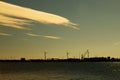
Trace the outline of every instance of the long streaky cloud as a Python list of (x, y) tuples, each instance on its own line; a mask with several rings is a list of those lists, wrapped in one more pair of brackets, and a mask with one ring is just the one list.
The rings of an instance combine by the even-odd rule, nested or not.
[[(24, 27), (22, 25), (28, 24), (29, 20), (35, 21), (45, 24), (52, 24), (61, 25), (68, 26), (75, 29), (80, 29), (76, 26), (78, 25), (74, 23), (69, 20), (68, 19), (61, 16), (49, 13), (48, 13), (41, 11), (35, 10), (28, 8), (15, 5), (1, 1), (0, 2), (0, 19), (1, 17), (0, 21), (0, 25), (10, 26), (11, 27), (20, 29), (24, 29)], [(28, 23), (26, 20), (16, 19), (15, 17), (21, 18), (28, 19)], [(4, 21), (2, 20), (3, 18), (4, 20)], [(8, 15), (10, 16), (5, 16)]]
[(62, 39), (60, 37), (54, 36), (45, 36), (36, 34), (30, 33), (26, 33), (26, 35), (34, 37), (41, 37), (51, 39)]
[(4, 33), (0, 32), (0, 36), (13, 36), (10, 34)]

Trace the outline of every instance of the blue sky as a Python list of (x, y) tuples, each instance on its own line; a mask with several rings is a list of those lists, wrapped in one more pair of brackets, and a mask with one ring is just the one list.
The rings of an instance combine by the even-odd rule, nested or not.
[[(35, 0), (37, 1), (29, 0), (30, 1), (24, 0), (5, 0), (3, 1), (5, 2), (1, 1), (2, 3), (6, 3), (11, 5), (16, 5), (26, 9), (28, 13), (23, 11), (22, 9), (19, 10), (14, 6), (16, 10), (12, 9), (6, 9), (10, 12), (9, 13), (5, 12), (6, 7), (2, 7), (5, 6), (9, 7), (8, 5), (4, 5), (1, 7), (0, 18), (1, 16), (0, 25), (0, 52), (1, 58), (18, 58), (22, 57), (31, 58), (43, 58), (43, 54), (45, 50), (49, 53), (47, 55), (49, 59), (50, 58), (53, 57), (66, 58), (66, 52), (69, 51), (70, 53), (70, 57), (78, 57), (79, 53), (83, 54), (88, 48), (90, 52), (90, 56), (106, 56), (119, 57), (120, 55), (120, 49), (119, 51), (120, 45), (120, 36), (119, 38), (120, 30), (120, 15), (119, 17), (120, 11), (120, 4), (119, 6), (120, 1), (118, 0), (62, 0), (58, 1), (54, 0), (50, 1), (51, 0)], [(46, 15), (42, 17), (44, 18), (40, 17), (42, 15), (37, 13), (40, 12), (44, 12), (50, 14), (51, 14), (52, 17)], [(22, 27), (27, 28), (25, 29), (19, 29)], [(34, 14), (39, 17), (33, 17)], [(8, 25), (7, 21), (11, 21)], [(58, 19), (56, 15), (60, 17)], [(13, 10), (11, 14), (10, 11)], [(19, 25), (20, 28), (18, 28), (18, 25)], [(35, 13), (34, 11), (30, 10), (35, 10)], [(51, 22), (52, 20), (53, 18), (53, 22)], [(13, 24), (17, 24), (17, 25), (13, 25)], [(28, 9), (29, 7), (30, 11)], [(15, 14), (13, 14), (14, 11)]]

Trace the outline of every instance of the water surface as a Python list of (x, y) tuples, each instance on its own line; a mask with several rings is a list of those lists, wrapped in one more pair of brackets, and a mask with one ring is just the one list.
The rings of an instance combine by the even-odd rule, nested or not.
[(0, 62), (0, 80), (120, 80), (120, 63), (118, 62)]

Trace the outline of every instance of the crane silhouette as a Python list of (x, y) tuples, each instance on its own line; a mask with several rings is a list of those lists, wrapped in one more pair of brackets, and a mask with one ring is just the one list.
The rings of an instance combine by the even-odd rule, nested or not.
[(90, 53), (88, 49), (87, 50), (84, 54), (81, 55), (81, 59), (83, 59), (87, 57), (88, 59), (89, 57), (89, 55)]

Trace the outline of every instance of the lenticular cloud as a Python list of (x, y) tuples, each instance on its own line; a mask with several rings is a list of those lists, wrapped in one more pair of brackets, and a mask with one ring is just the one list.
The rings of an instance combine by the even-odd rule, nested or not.
[[(79, 29), (77, 26), (77, 24), (73, 23), (69, 20), (66, 18), (62, 17), (58, 15), (53, 14), (44, 12), (42, 11), (35, 10), (28, 8), (23, 7), (15, 5), (1, 1), (0, 2), (0, 19), (1, 17), (0, 21), (0, 25), (2, 25), (15, 28), (20, 29), (26, 29), (22, 26), (24, 25), (28, 25), (30, 20), (39, 22), (45, 24), (52, 24), (61, 25), (68, 26), (75, 29)], [(21, 19), (23, 18), (26, 20)]]

